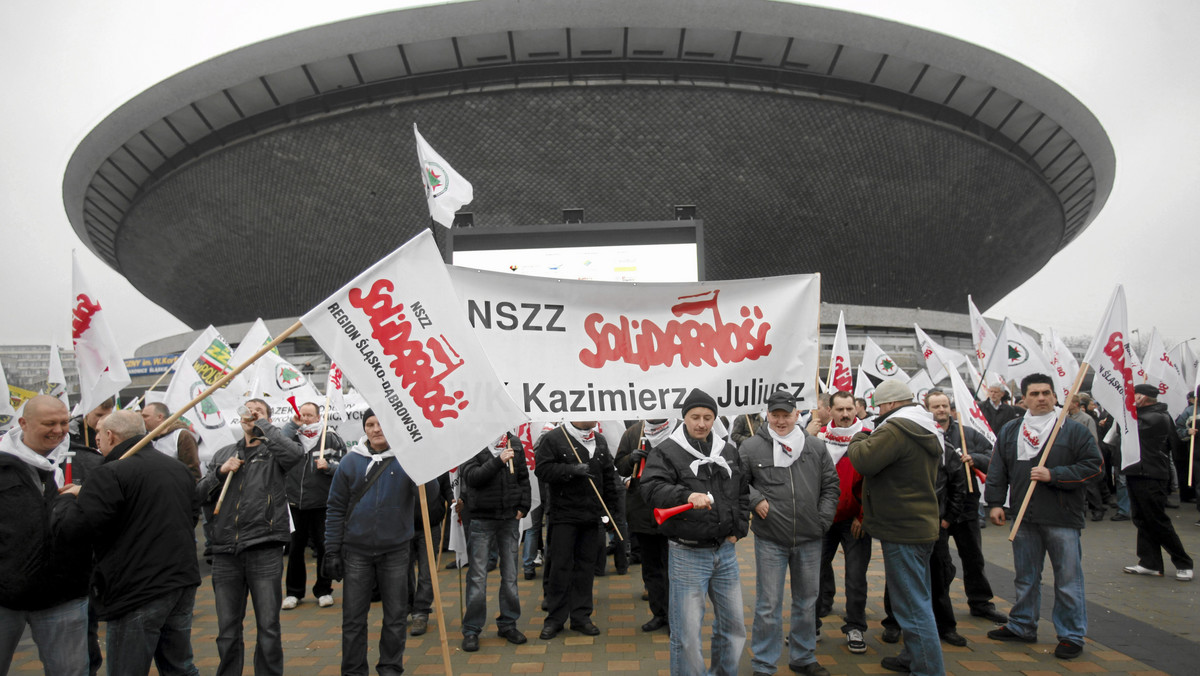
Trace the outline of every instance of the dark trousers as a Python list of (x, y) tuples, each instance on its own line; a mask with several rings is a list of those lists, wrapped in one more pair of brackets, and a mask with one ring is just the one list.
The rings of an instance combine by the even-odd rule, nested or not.
[(99, 626), (99, 620), (95, 604), (90, 597), (87, 609), (87, 642), (89, 662), (89, 672), (90, 676), (96, 676), (99, 672), (104, 662), (104, 657), (100, 646), (98, 630)]
[(1178, 477), (1180, 497), (1181, 501), (1191, 501), (1196, 499), (1197, 495), (1195, 486), (1188, 486), (1188, 478), (1191, 473), (1188, 465), (1189, 455), (1188, 444), (1183, 444), (1180, 448), (1172, 451), (1172, 458)]
[(548, 530), (549, 560), (547, 564), (545, 591), (548, 613), (544, 624), (562, 626), (570, 619), (572, 625), (581, 625), (589, 622), (593, 609), (593, 586), (596, 551), (601, 545), (600, 531), (594, 523), (551, 523)]
[(382, 676), (403, 673), (403, 657), (407, 635), (409, 558), (411, 549), (407, 544), (399, 549), (379, 554), (366, 554), (344, 549), (345, 575), (343, 586), (343, 611), (341, 671), (343, 675), (366, 676), (369, 672), (367, 656), (368, 640), (367, 619), (373, 593), (377, 587), (383, 604), (383, 620), (380, 630), (379, 656), (375, 671)]
[[(428, 559), (424, 530), (417, 529), (414, 534), (410, 556), (409, 577), (408, 575), (410, 615), (414, 618), (422, 618), (427, 619), (432, 612), (433, 594), (431, 571), (432, 565)], [(441, 522), (431, 524), (431, 535), (436, 547), (441, 538)]]
[(642, 560), (641, 564), (642, 578), (649, 596), (649, 606), (653, 616), (666, 619), (668, 615), (669, 588), (670, 584), (668, 575), (669, 555), (669, 542), (667, 538), (659, 534), (635, 533), (634, 537), (640, 549)]
[(820, 617), (831, 612), (836, 594), (836, 585), (832, 563), (839, 545), (842, 547), (844, 558), (846, 609), (842, 631), (847, 632), (852, 629), (866, 631), (865, 609), (867, 594), (867, 583), (866, 574), (871, 559), (872, 539), (868, 534), (856, 539), (851, 531), (852, 518), (833, 523), (823, 537), (816, 628), (823, 626)]
[(246, 550), (239, 554), (213, 554), (212, 581), (218, 624), (217, 644), (220, 660), (216, 673), (220, 676), (239, 676), (243, 673), (244, 661), (243, 623), (245, 618), (247, 595), (252, 599), (257, 629), (257, 636), (253, 663), (255, 676), (283, 675), (283, 654), (279, 617), (281, 601), (282, 563), (282, 545), (257, 547)]
[(191, 642), (191, 627), (196, 587), (186, 587), (169, 592), (118, 618), (107, 622), (106, 644), (110, 674), (148, 674), (152, 663), (161, 676), (196, 676), (198, 671), (194, 664)]
[(947, 532), (954, 540), (962, 566), (963, 585), (969, 608), (973, 611), (980, 612), (994, 611), (993, 592), (985, 573), (985, 561), (981, 546), (981, 533), (978, 519), (973, 517), (951, 525)]
[(322, 576), (320, 562), (324, 560), (325, 548), (324, 544), (326, 511), (325, 507), (313, 509), (301, 510), (294, 506), (289, 506), (295, 528), (291, 535), (286, 576), (286, 595), (301, 599), (305, 597), (306, 581), (306, 559), (307, 547), (310, 543), (315, 551), (318, 564), (316, 579), (313, 589), (314, 598), (332, 594), (332, 580)]
[(1137, 530), (1136, 548), (1139, 562), (1143, 567), (1159, 571), (1163, 570), (1162, 550), (1166, 550), (1177, 569), (1193, 569), (1193, 560), (1184, 550), (1178, 536), (1165, 512), (1168, 481), (1137, 476), (1126, 476), (1130, 499), (1132, 521)]
[[(948, 529), (941, 529), (939, 539), (935, 542), (929, 562), (932, 598), (932, 606), (938, 634), (943, 635), (956, 630), (957, 624), (949, 594), (949, 587), (955, 576), (956, 570), (950, 555), (948, 544)], [(900, 628), (893, 615), (888, 587), (885, 580), (884, 604), (886, 616), (881, 624), (885, 627)]]

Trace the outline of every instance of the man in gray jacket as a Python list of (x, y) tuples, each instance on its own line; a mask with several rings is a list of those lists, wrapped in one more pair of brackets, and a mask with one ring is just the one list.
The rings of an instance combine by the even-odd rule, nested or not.
[(739, 448), (739, 461), (750, 484), (751, 528), (755, 534), (756, 602), (752, 642), (752, 664), (755, 674), (773, 674), (782, 651), (782, 604), (785, 575), (791, 570), (792, 594), (789, 667), (797, 673), (828, 675), (828, 671), (815, 661), (816, 636), (815, 609), (818, 596), (823, 535), (833, 521), (840, 493), (838, 474), (824, 443), (797, 425), (799, 416), (793, 395), (782, 389), (769, 396), (767, 422)]

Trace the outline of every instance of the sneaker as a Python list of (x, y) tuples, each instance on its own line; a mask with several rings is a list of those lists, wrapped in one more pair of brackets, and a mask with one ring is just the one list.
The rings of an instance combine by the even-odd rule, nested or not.
[(1178, 569), (1175, 578), (1180, 581), (1192, 581), (1194, 575), (1192, 569)]
[(847, 634), (847, 642), (848, 650), (854, 654), (862, 654), (866, 653), (867, 649), (862, 630), (852, 629)]
[(281, 610), (288, 610), (295, 609), (299, 603), (299, 599), (294, 596), (288, 596), (283, 599), (281, 606)]
[(1010, 630), (1006, 625), (990, 631), (986, 634), (989, 639), (1000, 641), (1013, 642), (1036, 643), (1037, 640), (1036, 635), (1032, 637), (1023, 637)]
[(1058, 644), (1054, 651), (1055, 657), (1061, 659), (1072, 659), (1077, 657), (1083, 652), (1083, 646), (1062, 639)]
[(425, 617), (414, 617), (409, 625), (409, 634), (412, 636), (420, 636), (425, 634), (428, 630), (428, 619)]
[(323, 608), (330, 607), (335, 603), (332, 596), (327, 594), (319, 597), (318, 602), (319, 607)]
[(898, 627), (885, 627), (880, 637), (883, 642), (895, 644), (900, 640), (901, 631)]
[(1125, 573), (1130, 574), (1163, 577), (1163, 572), (1144, 567), (1140, 565), (1127, 566), (1123, 569)]
[(829, 676), (830, 672), (817, 662), (812, 662), (804, 665), (797, 665), (789, 663), (789, 668), (792, 672), (809, 676)]
[(539, 566), (543, 565), (543, 552), (539, 549), (533, 561), (534, 566)]

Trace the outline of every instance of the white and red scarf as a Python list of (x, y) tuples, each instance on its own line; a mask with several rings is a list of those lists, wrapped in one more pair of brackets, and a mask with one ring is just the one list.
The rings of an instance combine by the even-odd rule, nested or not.
[(772, 440), (773, 460), (776, 467), (789, 467), (800, 455), (803, 450), (806, 434), (803, 428), (798, 424), (785, 436), (781, 436), (772, 428), (768, 427), (768, 431)]
[(1027, 411), (1022, 419), (1017, 448), (1017, 460), (1029, 460), (1036, 457), (1052, 432), (1057, 416), (1055, 410), (1037, 417)]
[(823, 431), (825, 444), (835, 466), (844, 456), (853, 437), (860, 432), (865, 431), (870, 432), (870, 429), (865, 427), (863, 420), (857, 419), (852, 425), (844, 428), (827, 426)]

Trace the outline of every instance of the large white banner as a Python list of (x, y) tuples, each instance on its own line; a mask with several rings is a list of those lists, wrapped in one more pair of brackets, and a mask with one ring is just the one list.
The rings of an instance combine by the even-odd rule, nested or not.
[(513, 399), (533, 419), (601, 420), (675, 417), (687, 392), (696, 387), (714, 396), (723, 415), (761, 412), (770, 393), (782, 387), (797, 394), (803, 407), (815, 405), (815, 380), (818, 368), (819, 275), (795, 275), (764, 279), (683, 283), (630, 283), (557, 280), (447, 266), (466, 319), (470, 322)]
[(470, 458), (503, 431), (517, 426), (526, 419), (501, 386), (474, 332), (467, 323), (430, 231), (424, 231), (329, 297), (301, 318), (313, 337), (347, 375), (375, 413), (398, 460), (414, 481), (423, 484)]

